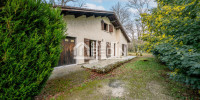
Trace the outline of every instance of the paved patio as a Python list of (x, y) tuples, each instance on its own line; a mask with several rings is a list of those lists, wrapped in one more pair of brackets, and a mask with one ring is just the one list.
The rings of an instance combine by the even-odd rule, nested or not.
[(85, 69), (80, 66), (82, 65), (78, 65), (74, 64), (72, 65), (67, 65), (55, 67), (50, 77), (49, 76), (49, 80), (62, 77), (68, 75), (68, 74), (80, 71), (84, 70)]
[(113, 64), (115, 64), (122, 61), (125, 61), (135, 58), (135, 56), (125, 56), (127, 57), (115, 58), (109, 59), (97, 61), (91, 62), (93, 63), (86, 64), (76, 65), (78, 64), (71, 65), (67, 65), (55, 67), (49, 79), (49, 80), (57, 78), (62, 77), (71, 73), (81, 71), (85, 69), (83, 68), (96, 69), (104, 69), (109, 66)]
[(137, 56), (128, 56), (119, 58), (114, 58), (103, 60), (101, 60), (97, 62), (86, 64), (82, 65), (83, 67), (93, 69), (103, 68), (108, 66), (109, 65), (114, 64), (118, 62), (125, 61), (135, 58)]

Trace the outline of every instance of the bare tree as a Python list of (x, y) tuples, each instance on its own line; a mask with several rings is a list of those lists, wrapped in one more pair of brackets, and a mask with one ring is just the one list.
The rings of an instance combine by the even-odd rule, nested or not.
[(79, 0), (58, 0), (58, 3), (63, 6), (65, 6), (70, 2), (77, 2)]
[(151, 0), (128, 0), (127, 6), (129, 7), (137, 10), (137, 15), (142, 14), (140, 13), (148, 12), (149, 8), (149, 5), (150, 1), (153, 1)]
[(83, 8), (81, 7), (86, 7), (85, 4), (86, 4), (85, 0), (79, 0), (79, 1), (75, 3), (78, 3), (74, 6), (80, 7)]
[[(85, 0), (50, 0), (50, 3), (54, 5), (68, 6), (82, 7), (85, 5)], [(71, 3), (71, 4), (70, 5), (70, 3)]]
[(134, 39), (134, 23), (132, 19), (131, 18), (131, 14), (129, 10), (129, 8), (128, 8), (120, 3), (121, 2), (117, 2), (114, 6), (111, 7), (111, 11), (115, 12), (115, 13), (118, 18), (120, 22), (124, 27), (128, 33), (130, 38), (133, 39)]
[(123, 26), (128, 34), (128, 35), (131, 39), (132, 42), (129, 44), (129, 50), (134, 51), (135, 51), (134, 48), (135, 50), (134, 46), (135, 48), (135, 38), (134, 23), (134, 19), (133, 21), (132, 16), (130, 10), (129, 11), (130, 7), (129, 9), (126, 5), (123, 5), (119, 2), (117, 3), (113, 6), (112, 6), (111, 10), (114, 12), (115, 12), (115, 13), (118, 18), (120, 22)]
[(142, 34), (145, 33), (146, 26), (142, 23), (140, 14), (145, 13), (149, 13), (149, 3), (153, 0), (128, 0), (128, 3), (125, 5), (131, 9), (135, 10), (134, 16), (135, 18), (134, 25), (135, 23), (135, 28), (134, 32), (137, 33), (137, 40), (135, 39), (133, 44), (135, 45), (137, 53), (135, 54), (139, 54), (142, 55), (142, 50), (141, 48), (143, 44), (143, 41), (141, 39)]
[(130, 40), (134, 40), (135, 38), (135, 30), (134, 25), (135, 21), (130, 19), (129, 22), (126, 23), (125, 28), (128, 33), (130, 38), (132, 39)]
[(128, 24), (127, 23), (130, 19), (130, 13), (127, 7), (122, 5), (120, 2), (118, 2), (113, 6), (111, 7), (111, 11), (115, 12), (115, 13), (120, 21), (122, 25)]
[(137, 33), (138, 39), (143, 35), (141, 34), (145, 32), (145, 27), (143, 23), (141, 22), (141, 18), (140, 14), (144, 13), (148, 13), (149, 11), (149, 3), (153, 0), (128, 0), (127, 7), (132, 8), (130, 9), (135, 9), (136, 11), (134, 14), (134, 15), (136, 18), (135, 24)]

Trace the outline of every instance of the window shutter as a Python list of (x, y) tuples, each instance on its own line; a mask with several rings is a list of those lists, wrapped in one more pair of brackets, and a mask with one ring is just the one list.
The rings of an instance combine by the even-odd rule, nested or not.
[(108, 27), (109, 25), (107, 23), (106, 27), (106, 31), (108, 31)]
[(104, 21), (102, 19), (101, 24), (101, 29), (104, 30)]
[(113, 26), (111, 25), (109, 25), (109, 32), (113, 32)]

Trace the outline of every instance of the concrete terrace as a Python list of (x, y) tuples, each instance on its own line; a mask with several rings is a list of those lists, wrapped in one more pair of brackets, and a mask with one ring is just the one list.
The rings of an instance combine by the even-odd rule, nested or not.
[(93, 69), (105, 68), (106, 67), (112, 64), (119, 63), (117, 62), (125, 61), (135, 58), (135, 56), (125, 56), (127, 57), (115, 58), (114, 58), (102, 60), (95, 62), (87, 64), (83, 64), (82, 66), (86, 68)]
[(136, 57), (137, 56), (127, 56), (125, 57), (115, 58), (102, 60), (90, 62), (89, 64), (78, 64), (80, 65), (75, 64), (71, 65), (67, 65), (55, 67), (49, 79), (49, 80), (54, 79), (61, 77), (62, 77), (71, 73), (79, 71), (84, 70), (84, 68), (88, 68), (93, 70), (98, 69), (106, 69), (106, 67), (107, 67), (114, 64), (124, 61), (130, 60)]

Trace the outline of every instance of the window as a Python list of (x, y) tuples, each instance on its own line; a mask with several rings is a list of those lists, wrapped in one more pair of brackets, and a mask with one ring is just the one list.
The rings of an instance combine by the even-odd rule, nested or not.
[[(113, 28), (114, 28), (112, 24), (109, 24), (105, 23), (102, 19), (101, 24), (102, 31), (103, 30), (110, 32), (113, 32)], [(108, 30), (108, 28), (109, 28), (109, 29)]]
[(89, 45), (90, 51), (90, 57), (95, 57), (96, 52), (95, 54), (96, 46), (96, 41), (92, 40), (88, 41), (90, 42), (90, 47)]
[(107, 31), (108, 31), (108, 24), (104, 23), (104, 30)]
[(107, 24), (102, 20), (101, 22), (101, 26), (102, 30), (108, 31), (108, 24)]

